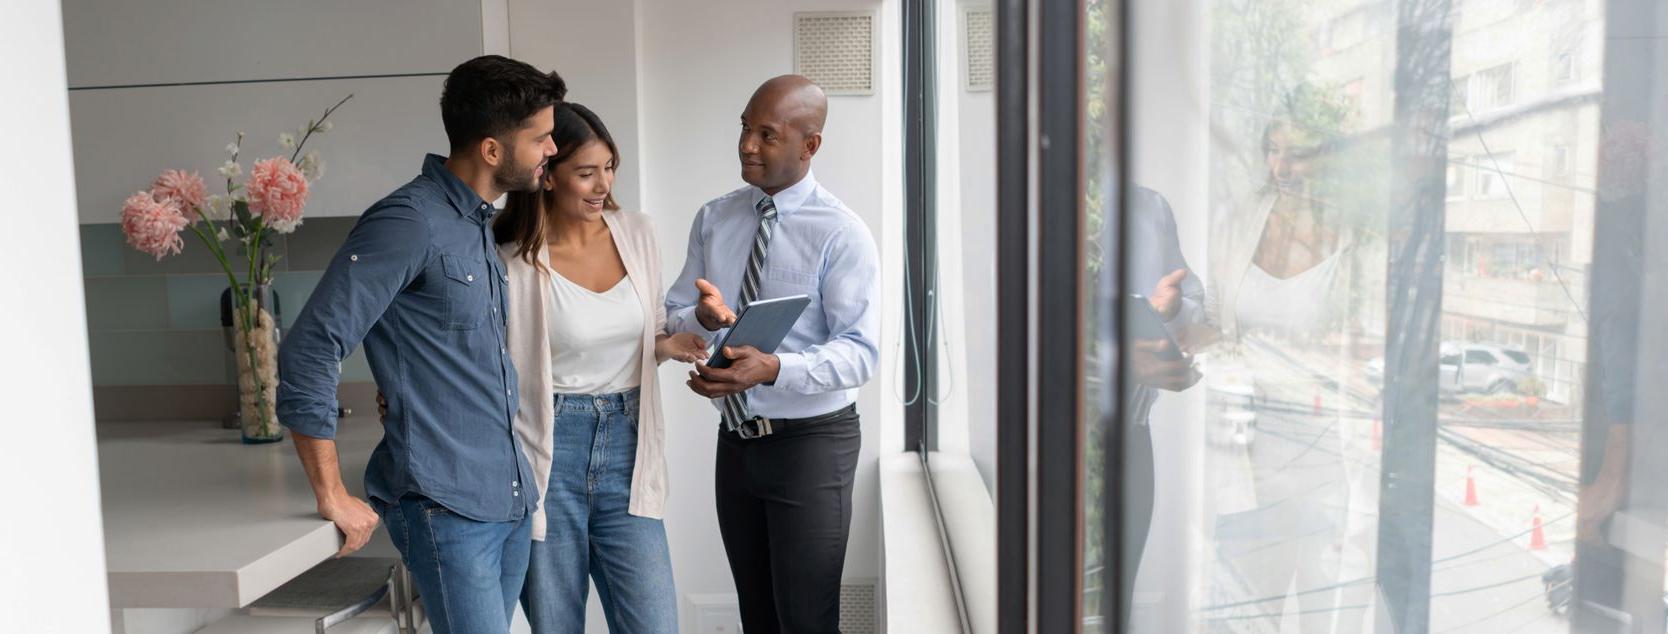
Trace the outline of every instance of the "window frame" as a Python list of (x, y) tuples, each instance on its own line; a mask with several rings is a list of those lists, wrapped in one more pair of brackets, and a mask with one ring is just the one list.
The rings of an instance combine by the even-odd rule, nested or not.
[(932, 316), (938, 292), (936, 271), (937, 177), (937, 64), (936, 0), (905, 0), (902, 7), (904, 172), (906, 262), (904, 296), (906, 327), (902, 333), (905, 359), (905, 450), (919, 452), (924, 462), (929, 453), (937, 449), (937, 401), (929, 395), (936, 394), (938, 359), (936, 321)]
[(994, 7), (996, 26), (997, 212), (996, 266), (998, 339), (996, 343), (997, 403), (997, 472), (995, 476), (997, 504), (997, 630), (1005, 634), (1023, 634), (1030, 631), (1031, 563), (1031, 483), (1028, 472), (1031, 453), (1030, 323), (1029, 317), (1031, 285), (1029, 260), (1031, 235), (1029, 166), (1030, 162), (1030, 2), (1026, 0), (996, 0)]
[[(998, 0), (995, 6), (997, 23), (997, 153), (998, 393), (997, 398), (998, 632), (1019, 634), (1034, 631), (1078, 631), (1082, 625), (1083, 464), (1081, 292), (1083, 275), (1081, 131), (1083, 5), (1079, 2), (1036, 2), (1028, 0)], [(1104, 579), (1118, 579), (1114, 560), (1103, 570)], [(1111, 605), (1106, 618), (1117, 619), (1119, 606)], [(1120, 496), (1107, 496), (1109, 507)], [(1102, 584), (1110, 593), (1116, 584)]]

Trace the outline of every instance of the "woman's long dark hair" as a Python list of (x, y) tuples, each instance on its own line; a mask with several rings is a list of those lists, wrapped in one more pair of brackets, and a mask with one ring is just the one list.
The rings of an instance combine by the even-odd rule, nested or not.
[[(539, 189), (531, 192), (512, 192), (508, 194), (505, 208), (498, 216), (493, 226), (497, 243), (516, 242), (515, 255), (534, 265), (538, 265), (538, 253), (547, 240), (548, 215), (555, 205), (556, 192), (544, 190), (542, 180)], [(569, 102), (555, 104), (553, 140), (559, 152), (549, 159), (545, 167), (546, 177), (555, 174), (557, 166), (572, 158), (577, 152), (592, 141), (599, 141), (605, 144), (611, 153), (610, 167), (617, 167), (621, 158), (618, 147), (599, 117), (583, 105)], [(604, 210), (618, 210), (619, 206), (610, 193), (604, 203)]]

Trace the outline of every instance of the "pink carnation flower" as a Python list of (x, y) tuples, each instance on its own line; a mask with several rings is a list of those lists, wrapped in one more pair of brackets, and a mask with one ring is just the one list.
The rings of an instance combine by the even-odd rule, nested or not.
[(158, 261), (167, 255), (179, 253), (183, 247), (183, 240), (178, 233), (190, 223), (181, 211), (178, 201), (171, 198), (158, 199), (156, 193), (151, 191), (141, 191), (129, 197), (124, 203), (122, 213), (122, 229), (128, 243), (139, 251), (154, 255)]
[(203, 207), (206, 197), (206, 188), (202, 179), (196, 172), (187, 172), (180, 170), (165, 170), (153, 183), (153, 192), (158, 199), (171, 199), (177, 202), (182, 212), (189, 214), (195, 213)]
[(290, 233), (300, 224), (303, 211), (309, 192), (309, 186), (302, 172), (287, 159), (279, 157), (256, 162), (246, 186), (251, 214), (262, 215), (267, 226), (281, 233)]

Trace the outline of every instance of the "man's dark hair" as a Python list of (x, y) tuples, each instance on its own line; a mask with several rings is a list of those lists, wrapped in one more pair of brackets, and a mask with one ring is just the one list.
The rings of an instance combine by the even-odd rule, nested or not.
[(565, 83), (557, 73), (542, 73), (526, 63), (496, 55), (485, 55), (467, 61), (453, 69), (445, 81), (440, 102), (443, 123), (452, 151), (460, 150), (489, 137), (497, 137), (516, 129), (528, 118), (540, 110), (563, 100), (567, 91)]

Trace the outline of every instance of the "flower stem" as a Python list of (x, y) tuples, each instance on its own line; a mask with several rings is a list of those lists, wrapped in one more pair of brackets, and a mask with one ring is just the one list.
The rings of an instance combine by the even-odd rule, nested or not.
[(326, 109), (319, 119), (311, 124), (306, 132), (298, 143), (289, 161), (294, 164), (300, 155), (303, 147), (312, 134), (319, 129), (334, 111), (355, 96), (351, 93), (345, 97), (334, 105)]
[(261, 227), (257, 226), (254, 242), (245, 244), (249, 252), (250, 276), (248, 285), (240, 284), (232, 271), (231, 263), (218, 241), (207, 234), (197, 222), (187, 225), (217, 258), (230, 283), (234, 305), (235, 317), (241, 326), (242, 343), (249, 368), (252, 386), (256, 394), (255, 402), (257, 407), (255, 414), (260, 422), (259, 432), (266, 437), (271, 437), (269, 409), (273, 404), (267, 402), (264, 381), (255, 354), (255, 338), (259, 307), (255, 305), (254, 293), (259, 281), (254, 277), (256, 257), (258, 253)]
[(255, 300), (254, 294), (267, 280), (262, 279), (259, 263), (262, 252), (262, 240), (265, 227), (264, 218), (257, 218), (251, 238), (246, 244), (249, 269), (248, 277), (249, 283), (248, 297), (243, 312), (243, 321), (245, 325), (245, 345), (250, 371), (251, 381), (256, 394), (256, 414), (260, 423), (259, 431), (263, 437), (270, 437), (273, 431), (268, 428), (270, 419), (268, 410), (272, 405), (267, 402), (264, 382), (255, 354), (255, 344), (256, 330), (259, 325), (259, 312), (261, 308)]
[[(243, 133), (239, 132), (237, 136), (236, 146), (237, 150), (233, 152), (231, 162), (236, 165), (241, 151), (241, 144), (244, 137)], [(226, 180), (226, 190), (229, 198), (234, 192), (234, 181), (229, 175)]]

